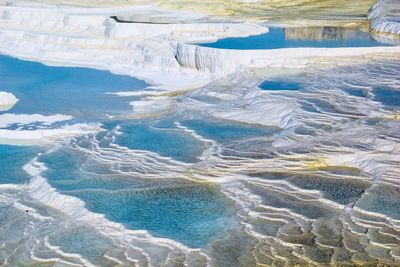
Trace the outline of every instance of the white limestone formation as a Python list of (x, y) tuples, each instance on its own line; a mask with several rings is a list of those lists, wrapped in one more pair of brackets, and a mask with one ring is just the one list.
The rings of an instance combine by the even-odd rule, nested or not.
[(97, 125), (94, 125), (82, 123), (77, 123), (79, 124), (66, 125), (59, 128), (51, 128), (28, 130), (22, 130), (0, 129), (0, 144), (27, 145), (34, 145), (47, 144), (51, 143), (55, 141), (60, 141), (66, 138), (98, 132), (101, 128)]
[(358, 56), (365, 56), (382, 53), (391, 53), (395, 54), (400, 52), (400, 47), (368, 47), (362, 48), (358, 47), (340, 48), (292, 48), (268, 50), (238, 50), (218, 49), (180, 43), (177, 46), (177, 52), (176, 56), (177, 60), (182, 67), (203, 71), (222, 73), (226, 74), (231, 73), (241, 67), (250, 67), (254, 68), (269, 67), (281, 67), (294, 68), (303, 67), (311, 63), (316, 63), (318, 59), (327, 58), (331, 58), (332, 62), (339, 61), (346, 58)]
[(17, 124), (21, 125), (22, 124), (41, 123), (46, 126), (58, 122), (71, 120), (72, 116), (60, 114), (58, 114), (47, 116), (42, 115), (38, 114), (17, 114), (8, 113), (4, 114), (0, 114), (0, 128), (5, 128), (13, 124)]
[(1, 91), (0, 92), (0, 111), (3, 111), (11, 109), (18, 101), (18, 99), (12, 94), (7, 92)]
[(390, 34), (395, 35), (398, 39), (400, 36), (400, 2), (397, 0), (377, 0), (373, 7), (371, 9), (368, 17), (371, 22), (371, 30), (377, 33)]
[[(186, 23), (144, 23), (118, 22), (110, 17), (138, 12), (139, 7), (125, 8), (116, 7), (110, 8), (57, 7), (49, 5), (35, 4), (27, 2), (19, 2), (12, 5), (0, 4), (0, 52), (25, 59), (38, 60), (48, 64), (86, 66), (109, 70), (117, 73), (133, 75), (154, 84), (161, 89), (176, 90), (193, 88), (206, 84), (214, 78), (231, 73), (241, 67), (303, 67), (322, 58), (328, 58), (333, 62), (354, 56), (363, 56), (377, 54), (398, 54), (400, 47), (331, 48), (298, 48), (269, 50), (244, 51), (207, 48), (189, 44), (189, 43), (210, 41), (229, 36), (244, 36), (264, 33), (268, 28), (250, 23), (212, 23), (188, 16)], [(141, 11), (146, 10), (148, 18), (157, 13), (155, 9), (141, 6)]]

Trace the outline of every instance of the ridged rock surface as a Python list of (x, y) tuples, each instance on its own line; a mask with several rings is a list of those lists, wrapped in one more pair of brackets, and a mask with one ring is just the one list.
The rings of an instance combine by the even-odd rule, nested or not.
[(16, 104), (18, 100), (13, 94), (7, 92), (1, 91), (0, 92), (0, 111), (8, 110)]
[(375, 4), (371, 9), (368, 17), (371, 21), (371, 30), (378, 33), (383, 33), (397, 35), (397, 37), (400, 37), (400, 1), (396, 0), (378, 0)]

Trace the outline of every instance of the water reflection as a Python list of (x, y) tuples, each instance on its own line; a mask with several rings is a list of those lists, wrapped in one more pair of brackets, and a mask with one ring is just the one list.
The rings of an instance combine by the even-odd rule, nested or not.
[(329, 48), (336, 47), (370, 47), (374, 46), (391, 45), (386, 43), (375, 40), (370, 33), (355, 29), (351, 29), (335, 27), (307, 27), (285, 28), (277, 28), (271, 27), (267, 33), (259, 35), (246, 37), (221, 39), (213, 43), (199, 44), (200, 46), (225, 49), (235, 49), (239, 50), (258, 49), (298, 48), (301, 47), (325, 47)]

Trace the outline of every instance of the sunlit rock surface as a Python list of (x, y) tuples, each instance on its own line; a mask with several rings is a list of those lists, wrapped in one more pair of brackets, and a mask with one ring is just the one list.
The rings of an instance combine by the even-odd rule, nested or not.
[[(289, 23), (297, 22), (303, 24), (308, 24), (312, 25), (316, 20), (326, 26), (343, 25), (365, 25), (365, 18), (369, 9), (373, 4), (374, 0), (364, 0), (353, 2), (344, 0), (336, 1), (323, 0), (315, 1), (304, 0), (298, 1), (289, 0), (267, 1), (263, 0), (257, 1), (247, 1), (237, 0), (227, 2), (223, 0), (194, 1), (190, 0), (168, 1), (155, 2), (153, 1), (133, 0), (123, 1), (124, 0), (112, 1), (99, 1), (75, 0), (71, 1), (55, 0), (37, 1), (42, 2), (70, 5), (98, 7), (111, 6), (128, 6), (134, 4), (155, 6), (175, 12), (175, 10), (188, 11), (197, 13), (217, 19), (223, 19), (232, 18), (242, 20), (256, 20), (263, 21), (270, 20), (274, 22)], [(139, 16), (138, 21), (142, 20), (144, 16)], [(154, 16), (156, 20), (160, 21), (158, 16)], [(156, 13), (161, 14), (166, 10)]]

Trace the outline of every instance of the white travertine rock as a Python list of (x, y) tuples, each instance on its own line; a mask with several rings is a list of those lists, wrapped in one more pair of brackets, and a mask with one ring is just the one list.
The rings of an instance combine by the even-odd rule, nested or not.
[(0, 114), (0, 128), (3, 128), (8, 126), (12, 124), (27, 124), (39, 122), (43, 124), (44, 125), (50, 125), (57, 122), (66, 121), (70, 120), (74, 117), (67, 115), (59, 114), (51, 115), (47, 116), (39, 114), (17, 114), (8, 113), (4, 114)]
[(355, 56), (365, 56), (370, 54), (389, 53), (400, 53), (400, 47), (360, 47), (338, 48), (290, 48), (267, 50), (238, 50), (218, 49), (187, 44), (179, 43), (177, 47), (176, 59), (182, 67), (203, 71), (222, 73), (232, 73), (240, 66), (257, 68), (264, 67), (300, 67), (314, 62), (319, 58), (337, 58), (337, 59)]
[[(164, 23), (119, 23), (110, 17), (135, 11), (138, 7), (126, 8), (91, 8), (67, 7), (35, 4), (28, 2), (18, 2), (11, 6), (0, 2), (0, 53), (27, 59), (38, 60), (45, 63), (66, 65), (85, 66), (108, 70), (118, 73), (132, 75), (153, 82), (157, 80), (158, 87), (164, 89), (172, 89), (187, 88), (204, 84), (209, 81), (209, 73), (199, 73), (190, 69), (181, 68), (176, 59), (176, 42), (196, 42), (213, 41), (221, 37), (234, 36), (244, 36), (264, 33), (268, 28), (250, 23), (212, 23), (206, 22), (196, 23), (189, 20), (184, 24)], [(156, 10), (148, 9), (150, 15)], [(140, 7), (142, 12), (147, 7)]]
[(1, 91), (0, 92), (0, 111), (3, 111), (11, 109), (18, 101), (18, 99), (12, 94), (7, 92)]
[[(218, 78), (226, 76), (242, 69), (271, 67), (276, 68), (303, 68), (320, 60), (334, 64), (352, 57), (364, 57), (370, 55), (400, 55), (400, 47), (317, 48), (297, 48), (266, 50), (233, 50), (202, 47), (189, 43), (210, 41), (229, 36), (244, 36), (264, 33), (269, 30), (265, 27), (250, 23), (211, 23), (207, 21), (200, 21), (198, 17), (189, 18), (185, 23), (125, 23), (111, 17), (118, 16), (123, 17), (135, 12), (147, 10), (150, 17), (157, 11), (145, 7), (127, 7), (97, 8), (69, 7), (34, 4), (26, 1), (12, 5), (0, 5), (0, 52), (25, 59), (37, 60), (49, 64), (85, 66), (108, 70), (117, 73), (136, 76), (153, 84), (152, 92), (165, 92), (165, 90), (188, 90), (202, 86)], [(283, 109), (272, 109), (268, 118), (254, 108), (245, 114), (231, 110), (218, 113), (220, 118), (272, 125), (282, 127), (287, 123), (286, 116), (296, 107), (292, 105), (282, 105)], [(156, 106), (157, 112), (167, 112), (174, 101), (167, 95), (161, 97), (151, 93), (143, 100), (131, 102), (134, 112), (140, 114), (149, 112), (149, 108)]]
[[(231, 73), (241, 67), (303, 67), (316, 61), (314, 59), (323, 57), (339, 61), (343, 58), (354, 56), (362, 56), (379, 53), (392, 54), (400, 52), (400, 47), (328, 48), (299, 48), (251, 51), (252, 50), (229, 50), (200, 47), (187, 43), (210, 41), (229, 36), (244, 36), (265, 33), (267, 28), (253, 23), (212, 23), (205, 21), (199, 21), (198, 17), (190, 18), (184, 23), (119, 23), (110, 16), (124, 15), (136, 12), (139, 7), (86, 8), (82, 7), (69, 7), (35, 4), (28, 2), (19, 2), (14, 5), (0, 5), (0, 52), (25, 59), (39, 60), (49, 64), (87, 66), (135, 76), (157, 85), (159, 89), (175, 90), (188, 89), (204, 85), (214, 78)], [(150, 8), (141, 6), (141, 12), (147, 9), (150, 17), (158, 12)]]
[(0, 129), (0, 144), (30, 145), (39, 144), (43, 144), (48, 143), (55, 140), (62, 140), (65, 138), (92, 133), (98, 132), (101, 128), (97, 125), (93, 125), (81, 123), (76, 124), (63, 126), (59, 128), (51, 129), (22, 130)]
[(378, 33), (383, 33), (397, 35), (398, 38), (400, 38), (400, 2), (397, 0), (377, 0), (373, 7), (371, 9), (368, 17), (371, 22), (371, 30)]

